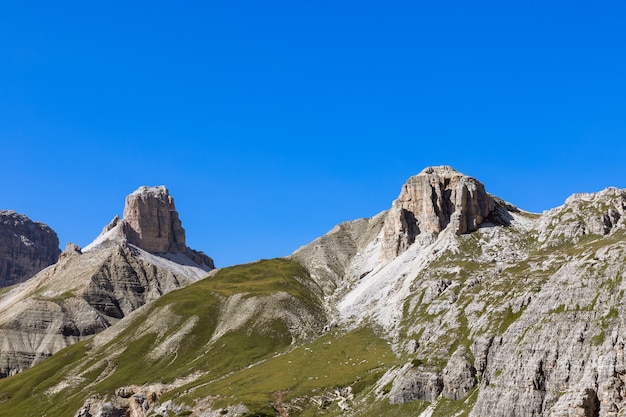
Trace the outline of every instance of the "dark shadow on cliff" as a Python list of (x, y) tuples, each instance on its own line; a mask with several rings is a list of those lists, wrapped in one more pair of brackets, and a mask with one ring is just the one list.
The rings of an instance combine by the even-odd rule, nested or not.
[(484, 221), (480, 224), (479, 228), (499, 226), (510, 227), (512, 223), (513, 219), (511, 212), (518, 213), (522, 211), (515, 206), (495, 196), (491, 196), (496, 204), (495, 208), (491, 212)]

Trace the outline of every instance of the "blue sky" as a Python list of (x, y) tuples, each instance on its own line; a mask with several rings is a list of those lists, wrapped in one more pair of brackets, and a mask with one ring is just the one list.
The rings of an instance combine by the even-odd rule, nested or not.
[(532, 212), (559, 206), (573, 192), (597, 191), (608, 186), (626, 187), (624, 168), (626, 138), (626, 4), (622, 1), (314, 1), (232, 1), (193, 2), (2, 2), (0, 14), (0, 208), (13, 209), (52, 226), (59, 235), (62, 248), (68, 240), (84, 246), (93, 239), (114, 215), (122, 212), (125, 196), (141, 185), (166, 185), (175, 199), (191, 247), (207, 252), (221, 266), (286, 255), (345, 220), (371, 216), (389, 207), (406, 179), (430, 165), (448, 164), (482, 181), (488, 191)]

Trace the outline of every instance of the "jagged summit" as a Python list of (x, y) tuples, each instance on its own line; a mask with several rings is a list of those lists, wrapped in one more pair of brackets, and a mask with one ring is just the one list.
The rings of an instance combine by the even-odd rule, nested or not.
[(417, 175), (409, 178), (402, 188), (400, 195), (394, 202), (386, 220), (384, 229), (385, 243), (384, 251), (387, 258), (392, 258), (403, 252), (414, 242), (417, 235), (424, 233), (437, 233), (449, 228), (454, 234), (461, 234), (477, 230), (479, 226), (496, 207), (496, 201), (485, 190), (484, 185), (474, 178), (465, 175), (448, 165), (427, 167)]
[(163, 255), (168, 258), (181, 254), (185, 255), (197, 264), (206, 266), (211, 269), (215, 268), (213, 260), (201, 252), (195, 251), (187, 247), (185, 233), (172, 197), (165, 186), (141, 186), (126, 197), (122, 220), (116, 215), (97, 238), (89, 245), (85, 247), (85, 251), (94, 250), (112, 241), (124, 241), (150, 253)]

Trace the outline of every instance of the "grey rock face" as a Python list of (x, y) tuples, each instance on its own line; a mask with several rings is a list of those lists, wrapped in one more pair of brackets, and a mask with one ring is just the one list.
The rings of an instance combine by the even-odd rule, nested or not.
[(393, 404), (399, 404), (419, 400), (434, 402), (443, 390), (444, 382), (441, 374), (437, 368), (422, 366), (413, 368), (409, 363), (394, 381), (392, 388), (389, 394), (389, 401)]
[(539, 240), (547, 246), (555, 246), (567, 241), (576, 242), (585, 235), (608, 235), (614, 228), (620, 224), (626, 211), (626, 190), (610, 187), (598, 193), (584, 193), (576, 194), (568, 198), (563, 206), (550, 210), (543, 215), (541, 221)]
[(127, 227), (126, 231), (129, 242), (150, 252), (161, 253), (177, 253), (186, 249), (185, 234), (177, 212), (174, 205), (174, 201), (169, 192), (164, 186), (150, 187), (143, 186), (126, 197), (126, 201), (123, 216)]
[(22, 371), (42, 361), (57, 351), (105, 329), (139, 307), (172, 290), (192, 282), (193, 278), (175, 269), (153, 263), (132, 246), (118, 245), (107, 249), (83, 254), (73, 246), (63, 253), (58, 263), (34, 277), (27, 285), (23, 284), (0, 298), (0, 377), (5, 377)]
[(471, 362), (471, 358), (467, 350), (464, 346), (460, 346), (451, 357), (443, 371), (443, 396), (455, 400), (460, 400), (466, 397), (477, 382), (476, 377), (476, 370)]
[(380, 232), (387, 212), (383, 212), (369, 219), (360, 219), (343, 223), (335, 227), (325, 235), (298, 249), (291, 257), (306, 267), (317, 283), (321, 285), (321, 291), (323, 295), (328, 296), (332, 295), (336, 296), (340, 294), (343, 286), (363, 277), (359, 276), (346, 276), (354, 259)]
[(60, 254), (58, 237), (50, 227), (42, 223), (31, 221), (27, 216), (11, 211), (0, 210), (0, 287), (9, 286), (26, 280), (48, 266), (56, 262)]
[(403, 252), (415, 241), (416, 236), (422, 233), (438, 233), (446, 228), (450, 228), (458, 235), (476, 230), (479, 226), (496, 207), (494, 199), (486, 193), (483, 185), (475, 179), (464, 175), (448, 166), (440, 166), (427, 168), (417, 175), (409, 179), (403, 187), (398, 199), (394, 201), (385, 223), (384, 233), (385, 239), (384, 251), (387, 258), (391, 259)]

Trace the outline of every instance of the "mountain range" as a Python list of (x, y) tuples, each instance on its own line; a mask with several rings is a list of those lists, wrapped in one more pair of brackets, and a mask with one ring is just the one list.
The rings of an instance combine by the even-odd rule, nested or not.
[(220, 269), (205, 254), (186, 248), (184, 230), (166, 187), (142, 187), (127, 197), (123, 218), (116, 217), (91, 244), (82, 249), (69, 243), (57, 261), (28, 280), (0, 290), (0, 376), (0, 415), (100, 417), (129, 416), (439, 416), (626, 416), (626, 387), (624, 277), (626, 266), (626, 190), (613, 188), (570, 196), (563, 205), (539, 214), (527, 212), (488, 193), (482, 183), (447, 166), (429, 167), (407, 180), (389, 209), (374, 216), (343, 223), (288, 256)]

